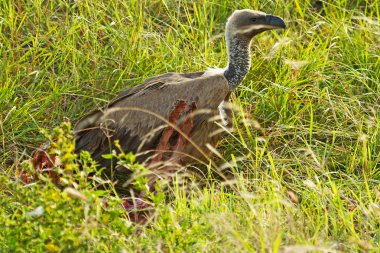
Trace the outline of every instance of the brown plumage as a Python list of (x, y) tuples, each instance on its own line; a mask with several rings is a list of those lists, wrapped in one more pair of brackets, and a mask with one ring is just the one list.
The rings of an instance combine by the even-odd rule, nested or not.
[[(109, 177), (112, 173), (119, 182), (115, 187), (123, 193), (123, 184), (128, 178), (128, 174), (125, 169), (116, 167), (111, 160), (104, 159), (101, 155), (110, 153), (115, 148), (114, 141), (119, 140), (122, 150), (127, 153), (132, 152), (138, 155), (138, 160), (147, 164), (152, 164), (169, 161), (183, 165), (192, 162), (207, 161), (209, 152), (207, 145), (215, 146), (220, 138), (220, 134), (213, 134), (218, 128), (217, 121), (224, 121), (220, 118), (223, 101), (228, 100), (230, 93), (242, 82), (250, 67), (250, 41), (257, 34), (267, 30), (278, 28), (285, 28), (284, 22), (281, 18), (256, 11), (248, 10), (240, 10), (233, 13), (226, 24), (226, 38), (229, 61), (227, 68), (221, 70), (189, 73), (169, 73), (150, 78), (141, 84), (123, 92), (105, 108), (92, 112), (80, 120), (75, 126), (76, 140), (76, 153), (86, 149), (100, 165), (107, 168), (105, 172)], [(112, 166), (116, 169), (111, 173)]]

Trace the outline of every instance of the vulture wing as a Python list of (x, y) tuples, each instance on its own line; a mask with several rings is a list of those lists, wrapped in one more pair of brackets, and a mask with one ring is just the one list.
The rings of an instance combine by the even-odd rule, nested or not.
[[(192, 135), (200, 140), (194, 140), (195, 143), (201, 142), (205, 144), (204, 133), (209, 134), (210, 123), (209, 118), (217, 114), (218, 105), (228, 96), (229, 92), (227, 81), (223, 74), (205, 75), (203, 71), (185, 74), (175, 73), (169, 73), (148, 79), (143, 83), (123, 92), (114, 100), (104, 108), (93, 112), (81, 119), (76, 125), (74, 130), (76, 135), (76, 152), (87, 149), (92, 155), (93, 159), (99, 162), (101, 166), (108, 168), (112, 167), (111, 160), (102, 158), (102, 154), (109, 154), (114, 148), (114, 141), (118, 140), (124, 152), (143, 153), (137, 159), (142, 162), (150, 155), (148, 151), (155, 151), (171, 114), (179, 103), (183, 103), (187, 106), (195, 105), (197, 109), (194, 114), (193, 127), (190, 133), (190, 139)], [(201, 113), (208, 110), (213, 113)], [(178, 116), (184, 118), (183, 114)]]

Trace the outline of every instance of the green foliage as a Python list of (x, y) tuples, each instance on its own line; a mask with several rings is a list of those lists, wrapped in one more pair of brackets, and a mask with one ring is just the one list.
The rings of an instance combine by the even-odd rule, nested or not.
[[(50, 133), (45, 130), (44, 135), (50, 140), (52, 149), (50, 152), (59, 154), (63, 165), (62, 168), (55, 168), (57, 173), (61, 173), (61, 178), (60, 189), (54, 185), (49, 177), (43, 173), (39, 175), (39, 180), (30, 184), (25, 184), (18, 179), (13, 180), (2, 174), (0, 178), (2, 187), (0, 203), (1, 207), (0, 218), (3, 227), (0, 233), (1, 245), (1, 251), (12, 252), (28, 252), (32, 250), (38, 252), (68, 252), (72, 251), (81, 252), (109, 250), (114, 251), (121, 247), (117, 240), (112, 245), (108, 245), (107, 240), (116, 232), (127, 237), (133, 233), (134, 228), (127, 218), (125, 210), (121, 206), (122, 200), (117, 197), (110, 195), (110, 190), (96, 190), (100, 184), (106, 184), (100, 177), (100, 171), (88, 152), (82, 152), (78, 161), (74, 152), (74, 141), (71, 131), (70, 123), (64, 122)], [(80, 171), (77, 161), (81, 163), (82, 167)], [(33, 168), (28, 168), (29, 173), (33, 173)]]
[[(17, 1), (5, 0), (0, 3), (0, 222), (0, 252), (181, 252), (255, 252), (380, 251), (380, 188), (380, 113), (380, 4), (379, 0), (295, 1), (160, 0), (146, 1), (87, 1)], [(231, 181), (205, 180), (190, 180), (183, 186), (180, 176), (173, 178), (173, 185), (167, 190), (165, 202), (163, 193), (152, 197), (157, 213), (146, 228), (130, 223), (120, 205), (123, 201), (113, 194), (113, 189), (99, 190), (98, 186), (106, 184), (88, 153), (80, 154), (79, 161), (83, 170), (78, 171), (69, 124), (41, 134), (41, 129), (54, 129), (66, 115), (73, 123), (90, 110), (101, 107), (118, 93), (152, 76), (170, 71), (198, 71), (213, 66), (223, 67), (226, 63), (226, 49), (223, 37), (225, 21), (234, 9), (258, 9), (284, 17), (289, 27), (285, 32), (269, 32), (256, 37), (252, 44), (252, 69), (242, 85), (234, 94), (234, 131), (225, 138), (218, 149), (222, 156), (219, 169), (230, 176)], [(59, 190), (43, 175), (38, 183), (24, 185), (16, 176), (16, 168), (28, 166), (29, 154), (48, 139), (54, 144), (55, 152), (59, 151), (66, 166), (60, 170), (68, 190)], [(135, 163), (132, 155), (115, 153), (109, 155), (144, 175), (144, 167)], [(143, 189), (146, 183), (143, 177), (136, 184)], [(104, 206), (103, 199), (107, 199), (108, 207)]]

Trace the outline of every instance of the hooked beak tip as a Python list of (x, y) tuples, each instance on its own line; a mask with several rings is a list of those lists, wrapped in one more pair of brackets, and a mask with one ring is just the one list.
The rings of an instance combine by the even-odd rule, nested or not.
[(283, 19), (277, 16), (267, 14), (266, 16), (266, 20), (268, 25), (273, 27), (273, 29), (278, 28), (285, 29), (286, 27), (286, 25)]

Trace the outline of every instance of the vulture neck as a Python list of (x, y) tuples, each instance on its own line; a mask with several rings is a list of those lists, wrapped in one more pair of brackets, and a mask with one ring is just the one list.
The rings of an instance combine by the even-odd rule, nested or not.
[(224, 73), (229, 85), (230, 89), (231, 90), (235, 89), (243, 80), (249, 71), (251, 62), (250, 61), (250, 40), (245, 38), (240, 37), (236, 35), (226, 39), (227, 44), (228, 56), (228, 65)]

